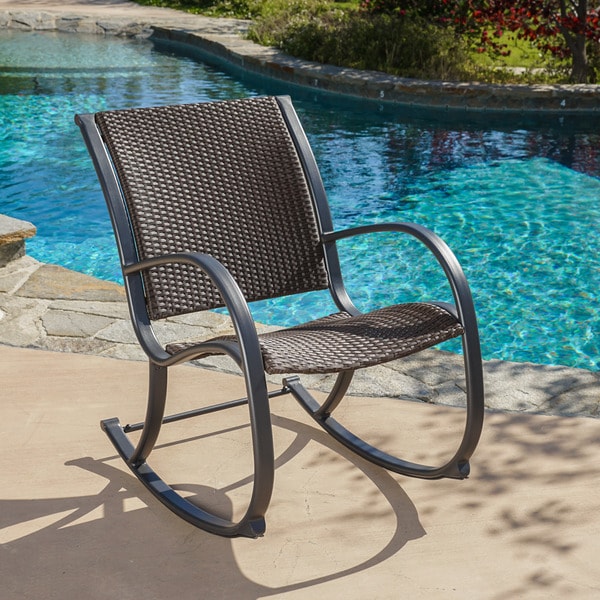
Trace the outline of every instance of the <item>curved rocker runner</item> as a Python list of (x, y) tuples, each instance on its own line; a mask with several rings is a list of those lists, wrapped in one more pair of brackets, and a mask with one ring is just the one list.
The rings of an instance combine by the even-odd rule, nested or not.
[[(122, 110), (76, 116), (103, 189), (114, 227), (134, 329), (149, 360), (149, 393), (145, 422), (123, 427), (116, 418), (103, 421), (101, 425), (132, 471), (161, 502), (190, 523), (221, 536), (262, 536), (274, 478), (274, 457), (269, 398), (291, 393), (319, 425), (343, 444), (367, 460), (397, 473), (429, 479), (468, 477), (470, 458), (477, 445), (483, 424), (483, 380), (477, 323), (470, 290), (460, 265), (447, 245), (429, 229), (410, 223), (385, 223), (334, 232), (324, 187), (308, 142), (288, 97), (261, 97), (199, 104)], [(454, 454), (443, 464), (435, 466), (416, 464), (390, 455), (364, 441), (336, 421), (332, 415), (347, 391), (355, 370), (402, 358), (456, 337), (462, 338), (467, 402), (464, 432)], [(254, 459), (253, 489), (244, 515), (235, 523), (214, 514), (181, 497), (152, 470), (147, 461), (164, 423), (241, 405), (248, 404)], [(417, 239), (430, 251), (445, 274), (453, 294), (454, 304), (427, 301), (394, 305), (363, 314), (353, 304), (344, 286), (336, 243), (343, 238), (387, 231)], [(214, 354), (228, 354), (238, 365), (244, 376), (247, 397), (165, 417), (168, 367)], [(247, 302), (328, 288), (340, 312), (291, 328), (258, 335)], [(236, 334), (162, 347), (153, 330), (153, 322), (162, 318), (226, 306)], [(337, 379), (327, 399), (319, 405), (295, 374), (338, 373)], [(281, 390), (267, 392), (265, 373), (286, 375)], [(127, 434), (140, 428), (142, 434), (135, 448)]]

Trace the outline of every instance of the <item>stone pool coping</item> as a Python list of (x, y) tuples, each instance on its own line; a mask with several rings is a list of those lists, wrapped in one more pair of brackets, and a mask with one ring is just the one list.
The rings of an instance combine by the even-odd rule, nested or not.
[(103, 34), (134, 37), (149, 37), (186, 46), (250, 72), (312, 89), (405, 106), (465, 111), (526, 114), (544, 111), (550, 114), (579, 115), (600, 115), (600, 85), (499, 85), (468, 82), (427, 81), (392, 76), (379, 72), (337, 67), (294, 58), (274, 48), (261, 46), (243, 38), (249, 21), (203, 17), (166, 9), (142, 6), (119, 0), (109, 3), (80, 0), (57, 5), (50, 0), (31, 0), (18, 3), (10, 0), (0, 0), (0, 28), (23, 30), (55, 31)]

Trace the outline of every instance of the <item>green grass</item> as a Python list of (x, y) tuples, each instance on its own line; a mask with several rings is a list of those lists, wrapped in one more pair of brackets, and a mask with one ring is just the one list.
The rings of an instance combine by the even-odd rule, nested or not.
[(509, 52), (507, 56), (496, 56), (486, 53), (471, 52), (471, 57), (474, 63), (479, 67), (485, 70), (487, 81), (513, 83), (541, 83), (564, 82), (567, 71), (567, 65), (560, 63), (555, 59), (541, 53), (532, 43), (520, 39), (513, 33), (507, 33), (499, 41), (504, 44)]
[(252, 19), (260, 16), (264, 8), (264, 5), (270, 3), (264, 0), (134, 0), (139, 4), (145, 6), (152, 6), (165, 7), (183, 11), (195, 14), (199, 14), (216, 17), (233, 17), (243, 19)]
[(480, 64), (486, 66), (493, 66), (499, 64), (509, 67), (536, 67), (536, 61), (539, 61), (539, 52), (528, 42), (519, 39), (513, 34), (506, 34), (498, 41), (507, 45), (507, 50), (511, 53), (507, 56), (492, 57), (485, 53), (474, 53), (474, 59)]

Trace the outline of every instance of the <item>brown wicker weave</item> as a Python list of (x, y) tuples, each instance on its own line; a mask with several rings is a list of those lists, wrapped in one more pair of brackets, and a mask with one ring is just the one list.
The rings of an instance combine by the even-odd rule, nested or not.
[[(274, 98), (258, 99), (97, 113), (96, 120), (113, 158), (129, 208), (140, 260), (178, 252), (195, 251), (213, 255), (230, 270), (248, 301), (293, 294), (327, 287), (328, 283), (312, 201), (296, 150)], [(222, 301), (213, 285), (187, 265), (154, 268), (145, 277), (150, 318), (154, 319), (221, 306)]]
[[(435, 305), (422, 303), (411, 303), (388, 307), (355, 317), (343, 312), (337, 313), (296, 327), (258, 335), (266, 371), (271, 374), (300, 373), (331, 373), (368, 367), (406, 356), (462, 334), (462, 326), (445, 310)], [(189, 348), (195, 344), (169, 344), (166, 349), (174, 354)], [(215, 340), (236, 339), (231, 336), (221, 336)]]

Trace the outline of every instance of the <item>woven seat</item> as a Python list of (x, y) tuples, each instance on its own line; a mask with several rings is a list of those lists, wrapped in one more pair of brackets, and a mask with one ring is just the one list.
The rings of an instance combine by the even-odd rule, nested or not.
[[(220, 102), (111, 111), (75, 116), (96, 169), (114, 227), (134, 330), (149, 360), (149, 389), (145, 421), (123, 427), (117, 418), (102, 420), (103, 429), (136, 476), (165, 505), (191, 524), (220, 535), (257, 537), (265, 531), (264, 516), (271, 498), (275, 464), (269, 399), (291, 393), (318, 424), (340, 442), (368, 461), (397, 473), (429, 479), (468, 477), (470, 458), (477, 445), (483, 423), (483, 384), (477, 324), (470, 289), (455, 255), (437, 235), (422, 226), (408, 223), (386, 223), (334, 231), (323, 184), (308, 142), (289, 97), (264, 97)], [(399, 359), (458, 336), (462, 340), (466, 413), (464, 430), (455, 452), (441, 465), (418, 464), (387, 454), (347, 430), (331, 416), (345, 396), (355, 370)], [(183, 498), (151, 469), (147, 461), (164, 423), (247, 404), (252, 439), (254, 470), (251, 495), (245, 514), (234, 522)], [(429, 250), (446, 276), (454, 303), (427, 301), (393, 305), (361, 315), (344, 288), (336, 243), (345, 238), (388, 231), (415, 239)], [(168, 368), (177, 364), (216, 354), (231, 356), (244, 376), (247, 397), (165, 417)], [(248, 307), (248, 302), (328, 289), (339, 312), (295, 327), (258, 335)], [(236, 334), (163, 346), (153, 330), (155, 320), (226, 306)], [(337, 373), (330, 392), (320, 404), (301, 383), (298, 374)], [(286, 374), (279, 390), (267, 391), (265, 374)], [(134, 447), (127, 434), (140, 430), (142, 434)]]
[[(265, 371), (270, 374), (305, 373), (335, 373), (346, 370), (354, 370), (388, 362), (414, 353), (462, 334), (462, 326), (449, 312), (435, 305), (422, 303), (411, 303), (388, 307), (354, 317), (347, 313), (341, 312), (291, 328), (263, 334), (258, 336), (264, 362)], [(192, 348), (195, 343), (179, 344), (167, 344), (167, 351), (173, 354)], [(234, 340), (233, 336), (221, 336), (211, 341)]]

